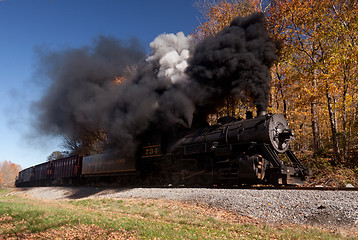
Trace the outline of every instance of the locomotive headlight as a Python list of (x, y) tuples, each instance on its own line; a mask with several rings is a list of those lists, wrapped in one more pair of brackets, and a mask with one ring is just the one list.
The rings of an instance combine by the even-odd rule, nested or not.
[(283, 129), (278, 135), (279, 138), (284, 141), (287, 139), (291, 139), (293, 136), (294, 135), (291, 129)]
[(287, 150), (289, 146), (290, 142), (293, 138), (293, 131), (289, 128), (286, 120), (282, 115), (278, 114), (275, 114), (271, 116), (270, 123), (268, 126), (271, 143), (274, 148), (279, 152), (283, 152)]

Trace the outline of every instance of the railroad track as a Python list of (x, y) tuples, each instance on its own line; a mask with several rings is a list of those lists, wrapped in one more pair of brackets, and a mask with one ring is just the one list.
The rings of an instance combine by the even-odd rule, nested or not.
[(235, 186), (215, 186), (217, 185), (211, 186), (191, 186), (181, 185), (177, 186), (167, 185), (150, 185), (148, 186), (124, 186), (124, 188), (191, 188), (196, 189), (194, 188), (201, 189), (199, 188), (206, 189), (243, 189), (264, 190), (302, 190), (323, 191), (358, 191), (358, 188), (354, 187), (341, 187), (319, 186), (283, 186), (261, 185), (255, 185), (249, 186), (251, 185)]
[(254, 186), (250, 187), (237, 187), (237, 189), (263, 189), (268, 190), (273, 189), (278, 190), (282, 189), (283, 190), (306, 190), (325, 191), (358, 191), (358, 188), (352, 187), (339, 187), (319, 186), (313, 187), (309, 186)]
[[(52, 187), (62, 187), (66, 188), (66, 187), (70, 188), (74, 187), (75, 188), (85, 187), (102, 189), (129, 189), (144, 188), (148, 189), (153, 188), (161, 188), (166, 189), (175, 188), (209, 189), (242, 189), (265, 190), (297, 190), (320, 191), (358, 191), (358, 188), (354, 187), (338, 187), (324, 186), (318, 185), (320, 186), (289, 186), (281, 185), (283, 186), (263, 185), (236, 185), (232, 186), (218, 185), (207, 186), (201, 185), (194, 185), (196, 186), (188, 185), (180, 185), (162, 184), (144, 185), (140, 184), (136, 185), (128, 184), (110, 184), (106, 185), (100, 184), (86, 184), (82, 185), (75, 185), (55, 186)], [(33, 188), (31, 187), (26, 187), (23, 189), (29, 188)]]

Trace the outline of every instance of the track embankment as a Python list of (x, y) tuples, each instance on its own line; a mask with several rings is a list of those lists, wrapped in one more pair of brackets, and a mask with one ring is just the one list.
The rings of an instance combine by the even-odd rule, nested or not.
[(299, 224), (334, 229), (344, 229), (358, 233), (358, 191), (336, 191), (280, 189), (219, 189), (197, 188), (110, 188), (78, 187), (39, 187), (35, 188), (28, 188), (18, 189), (17, 194), (23, 194), (29, 197), (41, 199), (60, 200), (90, 198), (123, 198), (168, 199), (206, 205), (210, 207), (219, 208), (235, 212), (266, 223), (281, 224)]

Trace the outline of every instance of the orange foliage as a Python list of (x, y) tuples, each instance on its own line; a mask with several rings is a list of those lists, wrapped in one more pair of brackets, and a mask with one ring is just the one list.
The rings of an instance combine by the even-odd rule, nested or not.
[(15, 185), (15, 181), (21, 168), (19, 165), (12, 163), (9, 161), (5, 161), (1, 163), (0, 164), (0, 188), (5, 188), (14, 187)]
[(237, 16), (246, 16), (254, 12), (261, 11), (261, 1), (257, 0), (246, 0), (240, 1), (240, 5), (235, 1), (224, 0), (222, 1), (206, 1), (203, 3), (199, 3), (198, 7), (202, 14), (205, 22), (201, 23), (197, 28), (194, 35), (197, 39), (201, 40), (206, 37), (215, 34), (221, 30), (226, 26), (228, 26), (233, 19)]
[[(204, 2), (200, 7), (204, 20), (196, 30), (196, 38), (200, 40), (216, 33), (229, 24), (232, 19), (238, 15), (244, 16), (257, 11), (263, 11), (267, 17), (269, 31), (274, 38), (282, 40), (281, 58), (272, 69), (271, 93), (269, 111), (274, 112), (279, 112), (285, 115), (296, 133), (296, 139), (292, 146), (297, 150), (313, 150), (316, 156), (323, 153), (328, 154), (337, 163), (347, 163), (356, 164), (357, 160), (353, 154), (358, 145), (358, 66), (356, 62), (358, 58), (358, 31), (358, 5), (357, 1), (327, 0), (318, 1), (312, 0), (272, 0), (268, 6), (264, 8), (261, 1), (257, 0), (235, 1), (224, 0)], [(238, 110), (247, 103), (238, 103)], [(230, 112), (225, 109), (221, 112)]]
[(116, 75), (114, 82), (115, 85), (122, 83), (126, 78), (123, 76), (119, 76), (117, 77)]
[(355, 63), (358, 55), (358, 48), (356, 42), (352, 39), (357, 39), (358, 35), (356, 31), (358, 22), (357, 13), (358, 4), (349, 1), (331, 0), (314, 1), (310, 0), (284, 0), (274, 2), (268, 13), (268, 22), (273, 35), (283, 40), (283, 48), (281, 61), (277, 64), (277, 68), (273, 69), (273, 95), (281, 94), (281, 100), (272, 104), (276, 108), (283, 108), (279, 101), (286, 101), (285, 110), (291, 118), (292, 122), (296, 121), (295, 126), (301, 135), (308, 135), (305, 140), (314, 139), (310, 141), (298, 141), (300, 150), (303, 146), (306, 149), (315, 146), (316, 154), (325, 149), (332, 149), (332, 158), (338, 163), (345, 162), (348, 157), (349, 149), (354, 147), (356, 140), (353, 132), (353, 127), (357, 122), (357, 67)]
[(4, 182), (4, 177), (2, 173), (0, 173), (0, 186), (2, 186)]
[(137, 69), (137, 66), (133, 65), (127, 65), (123, 72), (123, 75), (119, 76), (115, 76), (114, 83), (115, 85), (120, 84), (124, 81), (129, 79), (133, 79), (135, 77)]

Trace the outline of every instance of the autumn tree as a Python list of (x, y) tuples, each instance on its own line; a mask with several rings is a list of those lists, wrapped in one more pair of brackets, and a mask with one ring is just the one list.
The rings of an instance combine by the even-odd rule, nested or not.
[(47, 161), (54, 161), (54, 160), (63, 158), (67, 156), (68, 154), (68, 152), (64, 151), (55, 151), (53, 152), (47, 157)]
[(4, 174), (2, 173), (0, 173), (0, 187), (2, 187), (4, 182)]
[(273, 4), (269, 11), (269, 20), (270, 28), (273, 34), (284, 41), (284, 47), (282, 58), (287, 62), (280, 62), (278, 67), (275, 72), (277, 78), (280, 70), (288, 68), (285, 74), (277, 79), (279, 84), (287, 86), (295, 90), (294, 92), (297, 97), (294, 103), (295, 109), (302, 109), (309, 105), (310, 111), (310, 118), (312, 130), (314, 151), (317, 153), (321, 147), (322, 143), (321, 138), (320, 125), (321, 121), (318, 117), (318, 102), (322, 97), (322, 92), (317, 90), (321, 88), (318, 84), (318, 70), (314, 65), (323, 59), (322, 53), (318, 48), (320, 44), (317, 39), (312, 37), (316, 32), (319, 23), (314, 18), (314, 12), (308, 10), (313, 1), (278, 1)]
[[(358, 104), (357, 87), (357, 28), (357, 1), (329, 0), (316, 1), (312, 0), (250, 1), (224, 1), (206, 1), (201, 8), (204, 20), (196, 30), (198, 40), (217, 33), (237, 15), (244, 16), (256, 11), (264, 12), (267, 17), (269, 31), (274, 39), (281, 39), (282, 46), (280, 59), (272, 69), (271, 92), (269, 110), (273, 112), (279, 112), (284, 114), (297, 134), (293, 147), (300, 149), (312, 149), (316, 156), (326, 149), (333, 149), (335, 163), (344, 163), (352, 149), (357, 148), (357, 108)], [(241, 102), (236, 104), (227, 104), (227, 107), (235, 105), (235, 112), (246, 104)], [(233, 112), (227, 108), (224, 112)]]
[[(273, 1), (268, 13), (268, 20), (272, 34), (284, 41), (283, 56), (275, 75), (276, 86), (290, 86), (283, 94), (283, 99), (289, 99), (293, 109), (299, 110), (294, 117), (300, 119), (310, 119), (314, 150), (316, 154), (324, 147), (333, 149), (336, 162), (340, 163), (345, 160), (352, 137), (348, 132), (354, 122), (354, 114), (357, 104), (356, 98), (357, 92), (357, 68), (356, 64), (357, 54), (357, 46), (356, 42), (357, 36), (357, 3), (349, 1), (327, 0), (320, 1), (284, 0), (280, 1)], [(338, 141), (342, 135), (342, 141)]]
[(64, 136), (65, 141), (63, 145), (65, 149), (67, 149), (70, 153), (71, 154), (79, 155), (94, 154), (102, 153), (104, 150), (106, 146), (107, 142), (107, 137), (106, 133), (102, 130), (93, 130), (87, 129), (83, 127), (81, 128), (79, 127), (81, 131), (80, 132), (76, 137), (70, 136)]
[(262, 10), (262, 1), (254, 0), (243, 0), (239, 1), (231, 0), (217, 1), (213, 0), (211, 1), (197, 2), (197, 6), (199, 10), (203, 16), (203, 22), (196, 28), (195, 33), (195, 37), (200, 40), (201, 40), (210, 35), (214, 35), (225, 27), (230, 25), (231, 21), (238, 16), (246, 16), (252, 13), (257, 12)]
[[(358, 31), (358, 3), (355, 1), (329, 1), (329, 7), (332, 17), (326, 20), (330, 22), (323, 27), (322, 41), (329, 52), (329, 57), (326, 61), (330, 67), (322, 70), (325, 75), (326, 85), (326, 93), (331, 126), (333, 143), (335, 147), (341, 155), (341, 159), (346, 160), (348, 149), (352, 148), (352, 127), (355, 123), (358, 104), (357, 98), (358, 74), (357, 64), (358, 54)], [(339, 135), (342, 135), (342, 141), (339, 141)]]
[(19, 165), (12, 163), (9, 161), (5, 161), (1, 163), (0, 164), (0, 188), (7, 188), (14, 187), (15, 185), (15, 181), (21, 168)]

